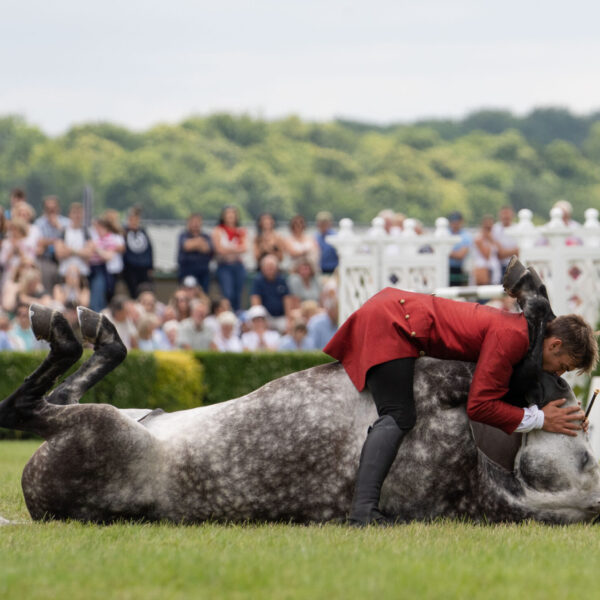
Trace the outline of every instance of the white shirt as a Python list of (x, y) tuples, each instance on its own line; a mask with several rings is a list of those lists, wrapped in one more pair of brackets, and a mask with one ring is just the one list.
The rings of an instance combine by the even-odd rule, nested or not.
[(531, 406), (524, 408), (524, 415), (522, 420), (515, 430), (515, 432), (525, 433), (533, 430), (534, 429), (542, 429), (544, 422), (544, 412), (536, 405), (531, 405)]

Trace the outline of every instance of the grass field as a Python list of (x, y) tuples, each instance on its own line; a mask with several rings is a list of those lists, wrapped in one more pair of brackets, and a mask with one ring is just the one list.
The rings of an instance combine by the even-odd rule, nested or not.
[(535, 524), (500, 526), (481, 526), (451, 522), (406, 525), (388, 529), (353, 530), (340, 526), (228, 526), (210, 525), (190, 526), (122, 524), (110, 526), (97, 526), (74, 523), (32, 523), (28, 517), (19, 484), (21, 469), (36, 447), (36, 442), (0, 442), (0, 516), (23, 523), (0, 527), (0, 598), (94, 599), (99, 598), (145, 599), (196, 598), (226, 599), (259, 598), (289, 599), (368, 598), (528, 598), (568, 598), (591, 599), (599, 596), (600, 561), (597, 556), (600, 529), (596, 526), (547, 527)]

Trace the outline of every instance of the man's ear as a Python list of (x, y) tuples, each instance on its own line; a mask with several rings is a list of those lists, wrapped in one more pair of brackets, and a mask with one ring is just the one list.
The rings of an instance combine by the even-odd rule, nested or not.
[(560, 351), (563, 343), (561, 339), (557, 337), (553, 336), (549, 338), (549, 349), (553, 351)]

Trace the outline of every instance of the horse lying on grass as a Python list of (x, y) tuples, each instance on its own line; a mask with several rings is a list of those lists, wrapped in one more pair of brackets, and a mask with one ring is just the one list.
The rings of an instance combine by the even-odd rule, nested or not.
[[(80, 369), (51, 391), (54, 381), (80, 358), (82, 349), (62, 314), (34, 304), (30, 312), (34, 332), (51, 343), (51, 351), (38, 369), (10, 396), (0, 403), (0, 426), (37, 433), (46, 440), (27, 464), (21, 479), (26, 503), (33, 519), (73, 519), (106, 523), (121, 518), (180, 522), (265, 520), (270, 521), (321, 522), (344, 517), (349, 510), (361, 448), (367, 428), (377, 416), (369, 391), (358, 392), (339, 363), (327, 364), (282, 377), (245, 396), (216, 405), (167, 414), (160, 411), (122, 411), (106, 404), (78, 404), (81, 395), (124, 359), (126, 351), (111, 322), (83, 307), (78, 310), (83, 336), (94, 344), (95, 352)], [(381, 509), (400, 520), (429, 519), (442, 516), (496, 522), (532, 519), (553, 523), (592, 521), (600, 511), (600, 470), (583, 432), (574, 437), (537, 431), (524, 435), (512, 469), (504, 469), (478, 450), (464, 409), (474, 364), (422, 358), (417, 361), (414, 384), (418, 423), (405, 440), (382, 490)], [(574, 396), (564, 380), (548, 374), (542, 380), (545, 402), (564, 397), (574, 404)]]

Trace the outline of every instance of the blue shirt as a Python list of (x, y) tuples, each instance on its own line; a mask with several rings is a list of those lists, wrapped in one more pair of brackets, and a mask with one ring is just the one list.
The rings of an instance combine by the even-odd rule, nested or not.
[[(452, 252), (459, 250), (465, 246), (471, 248), (473, 242), (471, 234), (463, 228), (455, 235), (459, 235), (461, 238), (459, 242), (452, 248)], [(463, 264), (464, 259), (460, 259), (450, 258), (449, 263), (450, 267), (454, 267), (461, 268)]]
[(187, 230), (180, 234), (178, 245), (178, 255), (177, 259), (179, 268), (184, 269), (187, 267), (192, 267), (199, 270), (208, 269), (210, 261), (213, 255), (213, 247), (211, 238), (205, 233), (201, 232), (199, 237), (202, 237), (207, 241), (210, 248), (210, 252), (190, 251), (184, 250), (184, 244), (186, 240), (196, 238)]
[(307, 326), (309, 334), (313, 341), (316, 349), (323, 349), (336, 332), (338, 328), (336, 324), (332, 322), (327, 312), (318, 314), (310, 319)]
[(330, 244), (326, 242), (325, 237), (329, 235), (334, 235), (335, 233), (334, 229), (329, 229), (324, 235), (319, 232), (316, 236), (316, 240), (319, 246), (321, 255), (320, 264), (321, 270), (325, 273), (332, 273), (338, 265), (339, 261), (336, 249)]
[(267, 280), (260, 272), (254, 280), (252, 286), (251, 295), (257, 295), (261, 298), (261, 302), (271, 316), (276, 317), (282, 316), (285, 314), (283, 298), (291, 293), (283, 276), (279, 274), (272, 280)]
[(313, 341), (309, 335), (306, 335), (302, 340), (299, 348), (292, 335), (286, 335), (281, 341), (279, 346), (279, 350), (282, 351), (312, 350), (316, 349), (315, 345)]

